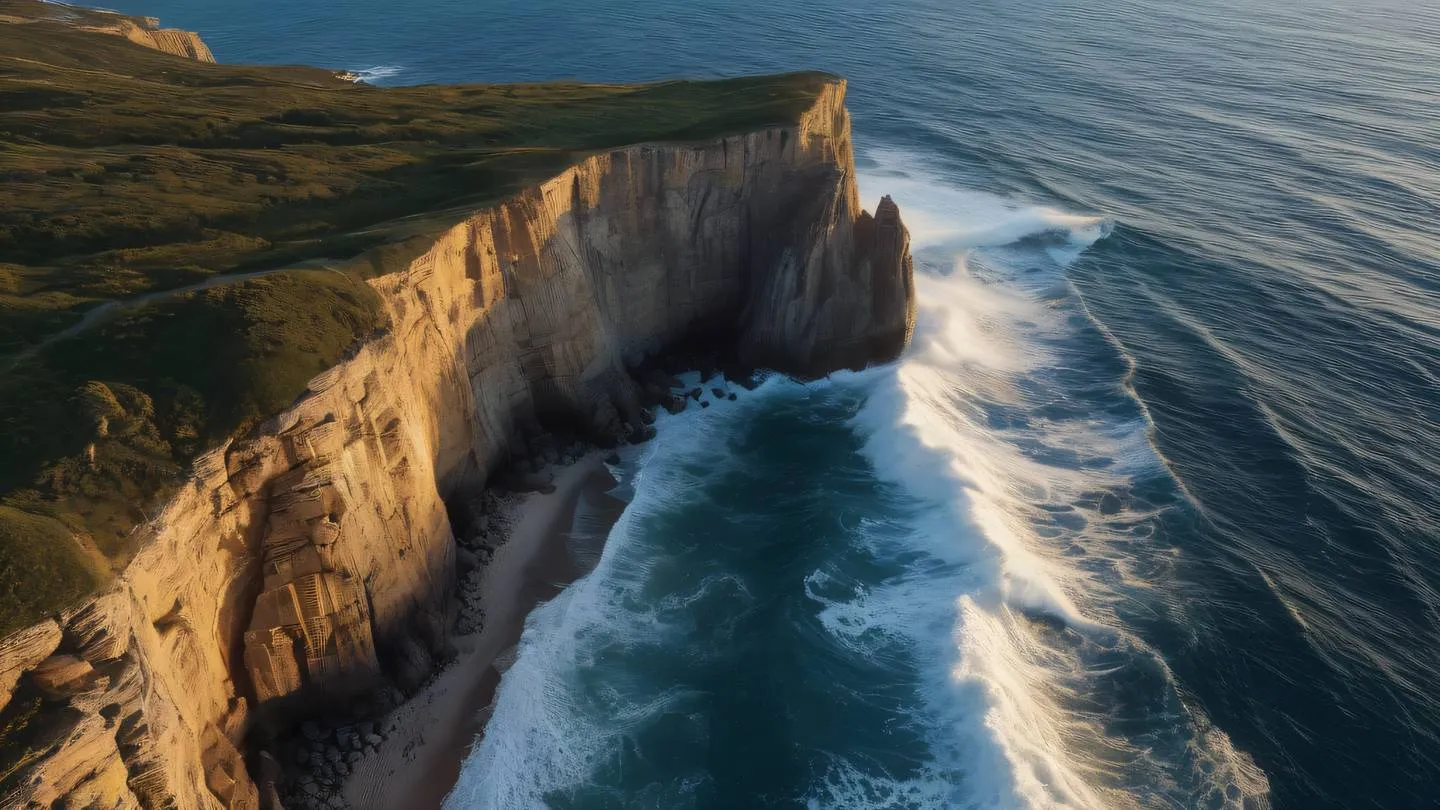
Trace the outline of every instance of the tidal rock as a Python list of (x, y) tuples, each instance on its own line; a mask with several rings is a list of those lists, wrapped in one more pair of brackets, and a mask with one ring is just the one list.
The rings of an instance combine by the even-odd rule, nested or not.
[(741, 372), (738, 371), (727, 374), (727, 379), (731, 382), (743, 388), (748, 391), (752, 391), (759, 387), (760, 381), (753, 372)]
[(479, 558), (471, 551), (463, 547), (456, 548), (456, 563), (460, 571), (468, 573), (479, 568), (481, 564)]

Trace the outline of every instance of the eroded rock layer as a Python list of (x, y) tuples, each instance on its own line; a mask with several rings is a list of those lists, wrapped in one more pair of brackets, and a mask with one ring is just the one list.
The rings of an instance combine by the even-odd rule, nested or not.
[(84, 6), (72, 5), (46, 0), (39, 2), (32, 0), (13, 0), (0, 4), (0, 24), (21, 24), (43, 21), (63, 21), (71, 23), (79, 30), (121, 37), (143, 47), (202, 62), (212, 63), (216, 61), (210, 49), (197, 33), (183, 30), (159, 28), (159, 19), (151, 17), (136, 17)]
[(559, 423), (591, 437), (630, 437), (641, 425), (640, 394), (627, 369), (676, 341), (700, 339), (730, 351), (740, 362), (810, 375), (894, 357), (907, 341), (915, 318), (907, 233), (888, 197), (873, 217), (859, 210), (843, 82), (835, 81), (797, 124), (699, 144), (646, 144), (595, 155), (545, 183), (448, 229), (407, 270), (373, 279), (391, 323), (346, 361), (314, 379), (303, 399), (254, 434), (200, 457), (191, 482), (148, 527), (146, 544), (113, 589), (78, 610), (0, 641), (0, 698), (25, 750), (0, 783), (0, 806), (43, 806), (63, 795), (77, 805), (257, 808), (272, 791), (252, 756), (253, 775), (240, 755), (248, 733), (299, 721), (307, 711), (378, 689), (408, 691), (427, 677), (454, 621), (455, 547), (443, 497), (461, 485), (480, 482), (514, 453), (528, 431)]

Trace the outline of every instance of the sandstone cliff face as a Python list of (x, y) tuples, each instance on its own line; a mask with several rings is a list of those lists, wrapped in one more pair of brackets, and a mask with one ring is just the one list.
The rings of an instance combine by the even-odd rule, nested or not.
[(207, 63), (215, 63), (212, 52), (195, 32), (160, 28), (158, 19), (150, 17), (134, 17), (98, 9), (72, 6), (60, 3), (46, 2), (42, 4), (29, 4), (0, 7), (0, 24), (21, 24), (33, 22), (61, 20), (69, 22), (80, 30), (122, 37), (140, 46)]
[(697, 336), (730, 344), (745, 361), (809, 375), (895, 356), (909, 337), (914, 315), (908, 236), (888, 198), (871, 217), (858, 206), (843, 81), (828, 88), (797, 126), (773, 128), (703, 144), (640, 145), (591, 157), (547, 182), (449, 229), (406, 270), (370, 281), (387, 307), (391, 327), (312, 382), (304, 398), (257, 433), (199, 458), (191, 481), (150, 526), (148, 542), (111, 591), (75, 611), (0, 642), (0, 703), (39, 702), (44, 720), (28, 729), (29, 758), (0, 784), (0, 807), (43, 806), (64, 795), (75, 805), (257, 808), (271, 791), (241, 760), (243, 737), (253, 726), (380, 686), (413, 687), (428, 673), (453, 621), (454, 543), (442, 498), (464, 483), (480, 483), (541, 422), (563, 420), (595, 435), (623, 435), (639, 423), (639, 397), (626, 367), (676, 341)]
[(170, 54), (209, 63), (216, 61), (211, 51), (196, 33), (175, 29), (161, 29), (156, 18), (122, 18), (114, 27), (94, 29), (101, 32), (122, 36), (134, 43)]

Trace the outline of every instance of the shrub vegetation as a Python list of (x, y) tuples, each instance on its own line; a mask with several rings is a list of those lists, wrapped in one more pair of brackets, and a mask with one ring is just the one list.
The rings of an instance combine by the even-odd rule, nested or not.
[[(483, 206), (557, 172), (587, 153), (639, 142), (700, 140), (796, 121), (830, 77), (817, 73), (623, 86), (570, 83), (379, 88), (350, 82), (321, 69), (204, 64), (139, 47), (119, 37), (83, 31), (49, 5), (33, 0), (0, 0), (0, 545), (0, 636), (79, 600), (127, 562), (135, 549), (134, 529), (181, 483), (195, 454), (248, 430), (293, 402), (311, 378), (386, 324), (365, 276), (396, 270), (425, 247), (426, 238)], [(282, 270), (230, 280), (227, 275)]]

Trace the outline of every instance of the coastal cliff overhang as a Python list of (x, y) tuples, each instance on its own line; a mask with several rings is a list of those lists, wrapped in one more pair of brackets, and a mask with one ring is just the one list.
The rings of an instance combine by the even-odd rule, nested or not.
[(277, 776), (276, 747), (309, 713), (378, 713), (425, 680), (468, 624), (454, 622), (457, 578), (488, 550), (482, 482), (532, 486), (557, 459), (652, 436), (653, 408), (679, 409), (663, 362), (715, 367), (743, 386), (757, 365), (808, 377), (894, 358), (914, 328), (914, 294), (907, 231), (889, 197), (871, 215), (860, 210), (844, 81), (820, 73), (630, 86), (552, 85), (372, 88), (314, 69), (209, 65), (199, 38), (140, 19), (19, 0), (0, 0), (0, 177), (21, 194), (0, 210), (0, 686), (0, 804), (255, 808), (298, 786)]
[[(0, 552), (48, 588), (1, 582), (0, 635), (80, 599), (127, 561), (141, 540), (134, 532), (184, 480), (190, 459), (287, 407), (314, 376), (387, 327), (381, 305), (364, 280), (405, 268), (441, 232), (477, 209), (504, 199), (589, 155), (635, 143), (692, 143), (794, 124), (836, 78), (820, 73), (620, 86), (571, 83), (382, 88), (358, 84), (320, 68), (216, 65), (139, 45), (100, 26), (91, 12), (24, 0), (0, 1), (0, 168), (11, 202), (0, 213), (0, 459)], [(150, 31), (154, 21), (123, 19)], [(75, 537), (77, 549), (53, 538)]]
[(156, 18), (133, 16), (106, 10), (45, 0), (4, 0), (0, 5), (0, 24), (19, 25), (43, 23), (34, 33), (44, 36), (56, 25), (63, 26), (66, 30), (120, 37), (135, 45), (197, 61), (214, 63), (215, 59), (206, 44), (193, 32), (161, 28)]

